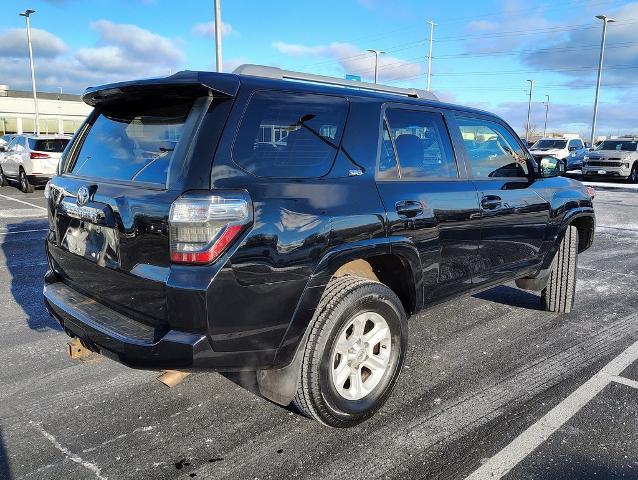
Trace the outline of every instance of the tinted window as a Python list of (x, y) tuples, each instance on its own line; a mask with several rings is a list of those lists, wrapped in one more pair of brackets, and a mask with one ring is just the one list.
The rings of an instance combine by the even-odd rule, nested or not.
[(604, 141), (596, 147), (596, 150), (613, 150), (632, 151), (636, 151), (638, 148), (638, 142), (634, 141), (623, 141), (608, 140)]
[(90, 126), (79, 152), (67, 170), (76, 175), (117, 180), (157, 183), (164, 186), (173, 152), (181, 136), (184, 124), (193, 104), (193, 100), (163, 98), (153, 102), (140, 102), (128, 101), (102, 108), (97, 117)]
[(31, 150), (47, 152), (59, 153), (63, 152), (65, 148), (69, 141), (68, 139), (38, 139), (28, 138), (29, 147)]
[(457, 119), (469, 158), (473, 176), (477, 178), (504, 177), (526, 177), (528, 172), (527, 157), (513, 136), (508, 130), (498, 123), (485, 120), (465, 117), (458, 117)]
[(458, 174), (450, 140), (442, 116), (437, 113), (399, 109), (388, 109), (386, 113), (391, 137), (397, 153), (400, 174), (400, 178), (456, 178)]
[(533, 145), (532, 149), (564, 149), (567, 144), (567, 140), (559, 140), (543, 139), (538, 141)]
[(319, 177), (328, 173), (335, 158), (342, 134), (348, 107), (345, 99), (323, 95), (269, 91), (260, 91), (253, 95), (246, 110), (233, 146), (233, 160), (250, 173), (262, 177), (288, 178)]

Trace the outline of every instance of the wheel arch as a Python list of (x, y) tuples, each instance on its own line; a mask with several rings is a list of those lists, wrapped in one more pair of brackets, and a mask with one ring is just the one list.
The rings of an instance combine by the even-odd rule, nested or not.
[(382, 238), (360, 243), (338, 246), (326, 253), (320, 260), (301, 297), (292, 320), (275, 356), (273, 369), (257, 371), (257, 378), (261, 393), (274, 402), (283, 405), (288, 405), (294, 396), (303, 352), (316, 308), (327, 285), (333, 277), (351, 274), (383, 283), (396, 293), (403, 305), (407, 315), (418, 311), (423, 305), (422, 274), (419, 253), (414, 245), (405, 241), (389, 242), (387, 238)]

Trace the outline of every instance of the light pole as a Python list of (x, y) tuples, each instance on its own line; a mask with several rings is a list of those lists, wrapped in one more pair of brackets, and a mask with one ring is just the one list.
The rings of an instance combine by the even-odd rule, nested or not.
[(546, 100), (547, 98), (545, 105), (546, 109), (545, 116), (544, 129), (543, 133), (543, 137), (546, 137), (547, 126), (548, 118), (548, 113), (550, 102), (550, 96), (548, 95), (546, 95)]
[(593, 146), (595, 142), (595, 134), (599, 97), (599, 93), (601, 81), (603, 64), (604, 52), (606, 36), (607, 24), (615, 22), (615, 20), (604, 15), (597, 15), (596, 18), (603, 20), (603, 26), (601, 44), (599, 61), (597, 79), (595, 97), (592, 125), (591, 136), (591, 145)]
[(215, 35), (216, 57), (216, 72), (222, 72), (222, 32), (221, 9), (221, 0), (214, 0), (215, 19)]
[(368, 49), (368, 51), (375, 54), (375, 58), (374, 79), (375, 85), (378, 81), (378, 63), (379, 55), (385, 53), (384, 51), (372, 49)]
[(533, 88), (534, 80), (529, 80), (529, 79), (526, 81), (530, 83), (529, 95), (528, 108), (527, 118), (526, 133), (526, 142), (529, 142), (530, 125), (531, 113), (531, 104)]
[(427, 84), (427, 91), (430, 91), (431, 83), (431, 66), (432, 62), (433, 42), (434, 28), (437, 24), (430, 20), (426, 22), (430, 25), (429, 51), (428, 60)]
[(31, 39), (30, 22), (30, 15), (36, 12), (34, 11), (36, 10), (28, 9), (18, 15), (25, 17), (29, 56), (30, 61), (31, 77), (33, 95), (35, 111), (35, 131), (36, 135), (40, 135), (39, 115), (38, 102), (37, 98), (35, 77), (33, 56)]

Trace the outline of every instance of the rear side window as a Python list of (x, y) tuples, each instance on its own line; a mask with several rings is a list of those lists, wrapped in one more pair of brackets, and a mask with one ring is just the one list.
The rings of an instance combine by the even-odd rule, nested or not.
[[(386, 116), (390, 136), (398, 157), (399, 177), (403, 179), (412, 179), (458, 178), (458, 171), (449, 136), (442, 115), (438, 113), (403, 109), (387, 109)], [(391, 150), (386, 146), (388, 142), (385, 138), (389, 133), (385, 133), (383, 145), (384, 149), (379, 170), (380, 178), (389, 177), (383, 164), (392, 165), (383, 157), (391, 154)]]
[(176, 146), (181, 137), (185, 123), (193, 104), (193, 99), (178, 99), (163, 98), (152, 101), (126, 101), (102, 107), (91, 125), (76, 156), (66, 170), (74, 175), (125, 181), (166, 184), (168, 169)]
[(328, 173), (334, 161), (342, 135), (348, 108), (347, 102), (344, 98), (314, 94), (270, 91), (258, 91), (252, 97), (247, 107), (234, 142), (232, 154), (234, 162), (257, 177), (287, 178), (303, 178), (320, 177)]
[(63, 152), (69, 141), (68, 139), (38, 139), (28, 138), (29, 146), (30, 150), (46, 152), (59, 153)]

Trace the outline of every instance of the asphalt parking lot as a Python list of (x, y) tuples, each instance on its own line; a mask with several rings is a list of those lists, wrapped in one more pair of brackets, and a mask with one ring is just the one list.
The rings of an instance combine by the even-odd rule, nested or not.
[(0, 187), (0, 463), (1, 479), (269, 478), (404, 478), (611, 479), (638, 479), (638, 343), (638, 189), (618, 183), (610, 187), (597, 186), (597, 231), (594, 246), (580, 257), (575, 312), (562, 316), (541, 311), (539, 296), (507, 285), (435, 307), (410, 319), (410, 345), (405, 368), (390, 402), (370, 421), (350, 430), (329, 429), (258, 397), (253, 374), (194, 374), (172, 390), (157, 381), (158, 372), (132, 370), (98, 356), (82, 363), (68, 359), (64, 350), (68, 338), (47, 314), (41, 301), (41, 279), (47, 267), (42, 245), (47, 225), (42, 190), (23, 195), (15, 187)]

